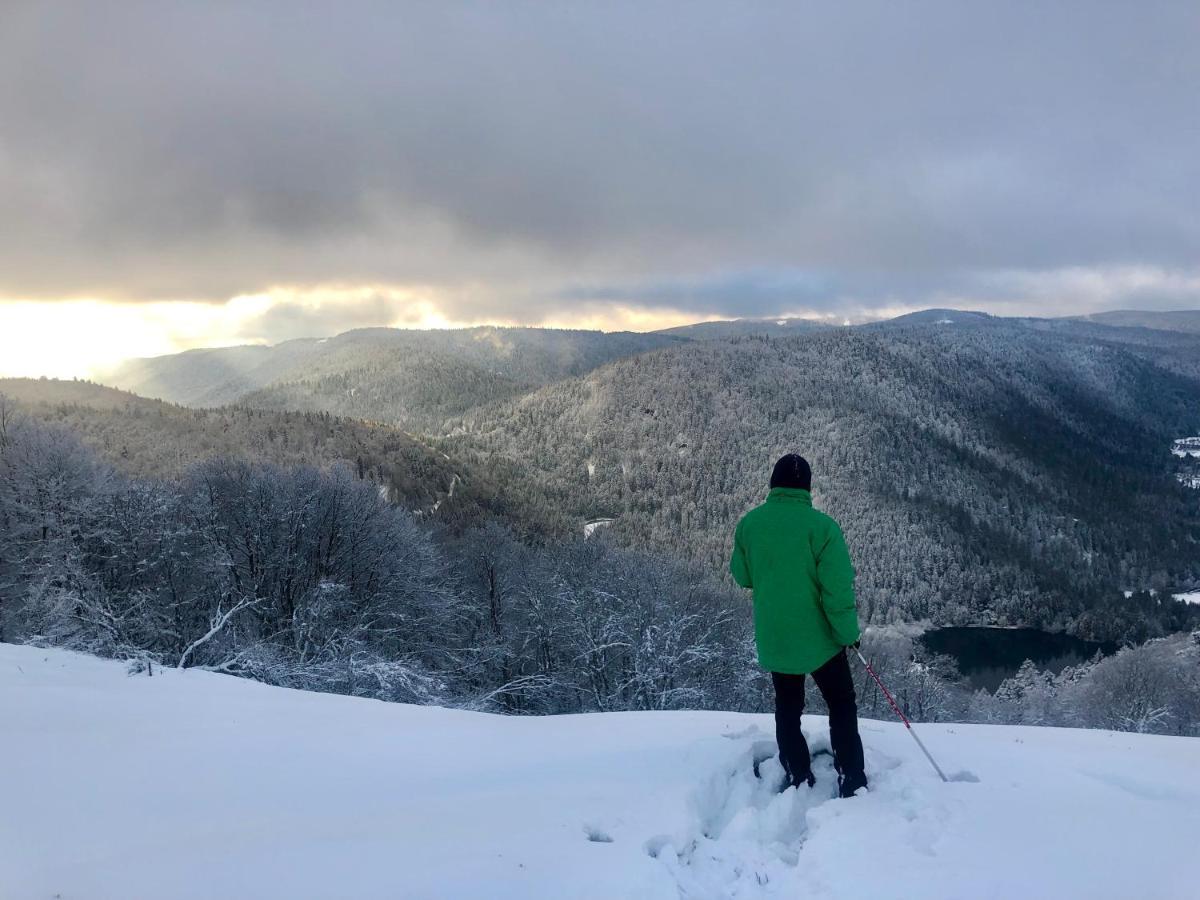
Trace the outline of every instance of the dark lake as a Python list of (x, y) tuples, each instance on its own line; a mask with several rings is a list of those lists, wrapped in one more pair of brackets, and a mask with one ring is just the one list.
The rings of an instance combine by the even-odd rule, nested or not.
[(979, 626), (956, 626), (931, 629), (919, 638), (929, 651), (951, 656), (973, 687), (994, 691), (1004, 679), (1014, 674), (1026, 659), (1032, 660), (1039, 668), (1058, 674), (1063, 668), (1089, 660), (1098, 649), (1106, 655), (1117, 652), (1117, 645), (1083, 640), (1070, 635), (1030, 628), (1010, 628)]

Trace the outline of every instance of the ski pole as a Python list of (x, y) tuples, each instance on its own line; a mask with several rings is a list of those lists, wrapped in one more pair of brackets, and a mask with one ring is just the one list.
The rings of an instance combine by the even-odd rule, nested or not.
[(911, 724), (891, 694), (882, 682), (878, 675), (864, 656), (859, 648), (855, 647), (855, 651), (866, 670), (874, 680), (885, 696), (892, 709), (899, 717), (943, 782), (949, 781), (914, 730)]

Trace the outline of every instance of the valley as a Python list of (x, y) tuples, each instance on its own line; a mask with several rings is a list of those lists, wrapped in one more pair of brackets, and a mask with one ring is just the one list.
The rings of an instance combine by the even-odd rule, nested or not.
[[(503, 329), (433, 332), (358, 331), (325, 340), (203, 351), (129, 363), (113, 381), (173, 397), (196, 411), (124, 395), (73, 401), (60, 388), (55, 416), (83, 433), (117, 465), (147, 475), (177, 474), (197, 459), (233, 452), (279, 461), (346, 462), (386, 487), (395, 502), (462, 526), (494, 517), (523, 533), (562, 538), (583, 534), (679, 557), (722, 579), (732, 523), (761, 497), (770, 460), (789, 449), (803, 451), (815, 467), (817, 501), (843, 522), (855, 555), (865, 619), (874, 623), (925, 621), (945, 625), (1024, 625), (1106, 641), (1173, 630), (1180, 622), (1122, 609), (1117, 585), (1190, 586), (1199, 581), (1200, 510), (1185, 490), (1196, 477), (1185, 435), (1200, 430), (1197, 385), (1179, 359), (1200, 367), (1200, 336), (1067, 320), (1008, 319), (952, 310), (931, 310), (885, 322), (845, 328), (800, 320), (719, 322), (645, 335)], [(1175, 466), (1152, 449), (1171, 445)], [(9, 388), (18, 400), (34, 389)]]
[[(1186, 435), (1200, 433), (1199, 336), (1095, 324), (936, 311), (860, 326), (745, 321), (650, 336), (508, 329), (402, 334), (360, 332), (288, 346), (196, 352), (130, 364), (126, 371), (170, 387), (187, 406), (83, 381), (2, 380), (0, 420), (9, 421), (5, 502), (12, 511), (8, 585), (0, 583), (0, 634), (39, 634), (102, 654), (178, 660), (288, 686), (525, 714), (648, 708), (759, 709), (767, 687), (753, 662), (750, 605), (725, 572), (733, 523), (763, 497), (772, 460), (798, 450), (813, 463), (815, 503), (842, 522), (857, 573), (856, 591), (869, 651), (915, 719), (1131, 725), (1186, 733), (1194, 698), (1174, 680), (1200, 620), (1200, 604), (1161, 600), (1200, 585), (1200, 507), (1184, 476), (1194, 461)], [(1133, 698), (1095, 700), (1106, 679), (1135, 666), (1151, 666), (1175, 713), (1163, 720), (1141, 718)], [(996, 657), (990, 636), (1022, 637)], [(864, 709), (887, 714), (865, 682)], [(941, 641), (948, 634), (977, 635), (973, 647)], [(42, 572), (35, 591), (16, 572)], [(1098, 666), (1082, 645), (1106, 653)]]

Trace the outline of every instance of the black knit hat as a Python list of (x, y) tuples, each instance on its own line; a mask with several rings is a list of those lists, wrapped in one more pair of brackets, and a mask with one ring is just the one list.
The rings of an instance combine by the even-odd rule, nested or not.
[(811, 491), (811, 469), (809, 464), (802, 456), (793, 453), (785, 455), (778, 460), (774, 467), (770, 481), (770, 487), (797, 488)]

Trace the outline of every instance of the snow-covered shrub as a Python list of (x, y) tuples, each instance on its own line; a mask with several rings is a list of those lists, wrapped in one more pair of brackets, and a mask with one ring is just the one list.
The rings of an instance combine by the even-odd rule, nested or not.
[(1200, 707), (1200, 668), (1194, 646), (1181, 637), (1151, 641), (1140, 647), (1124, 648), (1115, 655), (1098, 663), (1080, 684), (1074, 698), (1082, 723), (1089, 726), (1144, 733), (1199, 733), (1200, 724), (1195, 714)]

